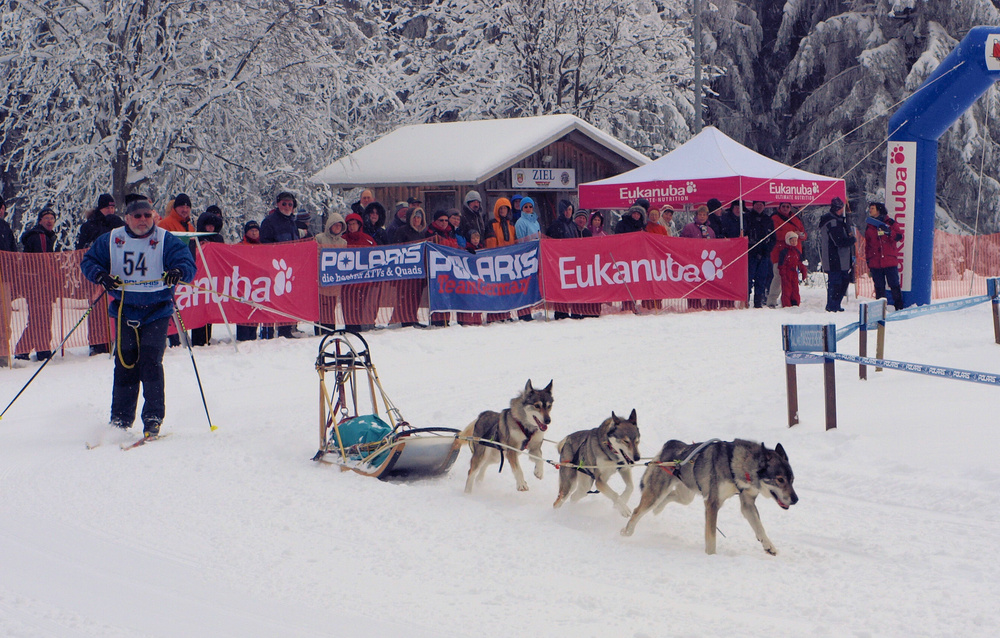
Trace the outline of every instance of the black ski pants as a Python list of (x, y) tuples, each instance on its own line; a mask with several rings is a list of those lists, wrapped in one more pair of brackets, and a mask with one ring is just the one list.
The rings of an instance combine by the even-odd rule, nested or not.
[[(118, 328), (120, 335), (120, 352), (115, 355), (115, 365), (111, 417), (130, 424), (134, 421), (140, 387), (142, 386), (144, 403), (141, 416), (143, 423), (161, 423), (165, 414), (164, 395), (164, 379), (162, 359), (166, 345), (166, 335), (170, 317), (166, 317), (135, 327), (124, 321)], [(122, 364), (122, 358), (127, 365), (135, 364), (129, 369)]]

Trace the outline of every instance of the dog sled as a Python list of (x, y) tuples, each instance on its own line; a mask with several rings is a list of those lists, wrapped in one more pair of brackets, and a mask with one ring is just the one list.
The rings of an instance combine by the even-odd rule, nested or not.
[(457, 429), (441, 427), (414, 428), (402, 418), (399, 411), (384, 391), (371, 358), (367, 341), (359, 334), (343, 330), (337, 330), (324, 336), (320, 344), (316, 364), (320, 387), (319, 431), (320, 447), (312, 460), (339, 465), (343, 471), (351, 471), (385, 480), (429, 477), (447, 473), (457, 458), (461, 445)]

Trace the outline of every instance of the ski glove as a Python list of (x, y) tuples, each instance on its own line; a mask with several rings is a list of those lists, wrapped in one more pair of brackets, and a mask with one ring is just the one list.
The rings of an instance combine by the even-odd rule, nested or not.
[(177, 268), (173, 268), (166, 271), (163, 276), (164, 282), (169, 286), (173, 286), (177, 285), (180, 281), (182, 276), (182, 271)]
[(119, 277), (110, 275), (108, 272), (100, 272), (97, 276), (97, 282), (108, 292), (113, 292), (122, 286), (123, 282)]

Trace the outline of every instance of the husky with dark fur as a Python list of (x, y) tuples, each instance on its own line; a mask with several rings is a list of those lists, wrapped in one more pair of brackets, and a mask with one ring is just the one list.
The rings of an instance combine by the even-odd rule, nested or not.
[[(595, 486), (599, 492), (612, 500), (617, 510), (627, 518), (632, 513), (627, 503), (633, 490), (631, 467), (640, 456), (638, 448), (640, 436), (636, 421), (636, 412), (634, 408), (627, 419), (620, 418), (614, 413), (597, 428), (575, 432), (563, 439), (558, 445), (560, 457), (559, 482), (559, 494), (552, 507), (559, 508), (569, 496), (573, 502), (578, 501)], [(619, 495), (606, 483), (616, 471), (625, 482), (625, 490)]]
[(519, 464), (520, 451), (527, 450), (535, 460), (535, 476), (539, 479), (543, 478), (544, 460), (541, 455), (543, 436), (551, 421), (552, 395), (552, 380), (544, 389), (536, 390), (529, 379), (523, 391), (511, 400), (509, 408), (500, 412), (484, 411), (460, 433), (462, 437), (473, 437), (469, 444), (472, 454), (465, 492), (471, 494), (473, 483), (482, 480), (487, 466), (501, 461), (504, 456), (515, 476), (518, 490), (525, 491), (529, 489)]
[(708, 554), (716, 553), (716, 536), (718, 512), (723, 502), (732, 496), (739, 495), (742, 513), (749, 523), (767, 554), (776, 555), (777, 551), (763, 528), (755, 502), (756, 497), (761, 494), (774, 499), (781, 508), (787, 509), (798, 501), (793, 485), (794, 476), (785, 451), (779, 443), (773, 451), (760, 443), (736, 439), (731, 442), (711, 442), (697, 452), (691, 461), (679, 467), (657, 464), (684, 461), (702, 444), (688, 444), (675, 440), (668, 441), (646, 471), (640, 484), (641, 492), (640, 502), (621, 534), (631, 536), (638, 521), (652, 508), (657, 515), (670, 501), (689, 505), (698, 493), (705, 499), (705, 549)]

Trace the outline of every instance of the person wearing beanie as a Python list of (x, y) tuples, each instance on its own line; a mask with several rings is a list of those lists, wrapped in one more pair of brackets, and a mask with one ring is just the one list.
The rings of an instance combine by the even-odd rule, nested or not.
[(855, 234), (846, 217), (845, 202), (836, 196), (831, 203), (829, 212), (825, 213), (819, 220), (820, 244), (820, 255), (822, 270), (827, 273), (827, 296), (826, 311), (831, 312), (844, 311), (842, 301), (851, 282), (855, 257)]
[(515, 224), (520, 217), (521, 202), (524, 196), (520, 194), (515, 194), (510, 198), (511, 206), (511, 222)]
[(89, 248), (96, 239), (101, 235), (124, 225), (124, 221), (116, 214), (116, 202), (110, 194), (105, 193), (99, 196), (96, 207), (85, 213), (85, 220), (79, 231), (75, 246), (77, 250)]
[(167, 216), (160, 221), (157, 225), (165, 230), (172, 232), (196, 232), (196, 228), (191, 219), (191, 211), (192, 207), (190, 198), (184, 193), (179, 193), (172, 201), (172, 207)]
[[(28, 360), (30, 351), (35, 350), (38, 362), (51, 358), (51, 327), (52, 305), (55, 300), (55, 294), (51, 287), (51, 282), (43, 263), (28, 261), (21, 275), (21, 284), (26, 297), (28, 312), (27, 324), (15, 348), (15, 359)], [(24, 253), (47, 253), (56, 252), (57, 239), (54, 230), (56, 215), (52, 208), (46, 207), (39, 212), (35, 225), (21, 235), (20, 241)]]
[(706, 204), (709, 211), (709, 217), (708, 222), (712, 229), (716, 238), (723, 238), (722, 209), (722, 203), (716, 198), (710, 198)]
[(134, 423), (140, 388), (144, 399), (141, 415), (144, 438), (157, 437), (165, 415), (163, 355), (166, 345), (167, 328), (174, 311), (174, 286), (183, 281), (191, 281), (196, 275), (195, 261), (184, 242), (154, 223), (155, 212), (147, 201), (134, 201), (126, 208), (125, 225), (101, 237), (88, 249), (81, 262), (81, 271), (88, 280), (105, 288), (111, 301), (108, 314), (117, 319), (116, 352), (111, 408), (111, 426), (127, 430)]
[(592, 237), (592, 233), (588, 226), (588, 213), (584, 210), (578, 210), (573, 216), (573, 221), (580, 233), (580, 237), (585, 238)]
[[(385, 227), (386, 234), (390, 243), (397, 243), (394, 238), (399, 230), (406, 227), (407, 223), (408, 213), (411, 208), (418, 204), (405, 201), (396, 202), (395, 208), (395, 212)], [(412, 197), (408, 199), (416, 199)]]
[(487, 221), (485, 212), (480, 194), (475, 190), (471, 190), (466, 194), (461, 212), (461, 221), (456, 233), (466, 238), (473, 229), (479, 231), (481, 237), (484, 242), (489, 238), (492, 224)]
[(645, 216), (646, 212), (642, 206), (633, 204), (619, 220), (615, 226), (614, 230), (614, 234), (620, 234), (643, 231), (646, 226)]
[(536, 239), (541, 233), (540, 225), (535, 210), (535, 204), (532, 198), (526, 196), (521, 199), (520, 205), (521, 214), (515, 225), (515, 229), (518, 240), (523, 240)]
[(449, 220), (449, 212), (446, 210), (439, 210), (434, 213), (431, 224), (428, 226), (425, 237), (440, 245), (448, 246), (456, 249), (460, 247), (453, 228)]
[(886, 287), (891, 290), (894, 309), (899, 310), (903, 308), (903, 302), (898, 269), (900, 258), (900, 243), (903, 239), (903, 233), (898, 223), (890, 216), (884, 204), (880, 202), (871, 202), (865, 229), (865, 257), (875, 287), (875, 299), (886, 298)]
[(244, 224), (242, 240), (238, 243), (244, 245), (260, 245), (260, 227), (258, 222), (254, 220), (250, 220)]

